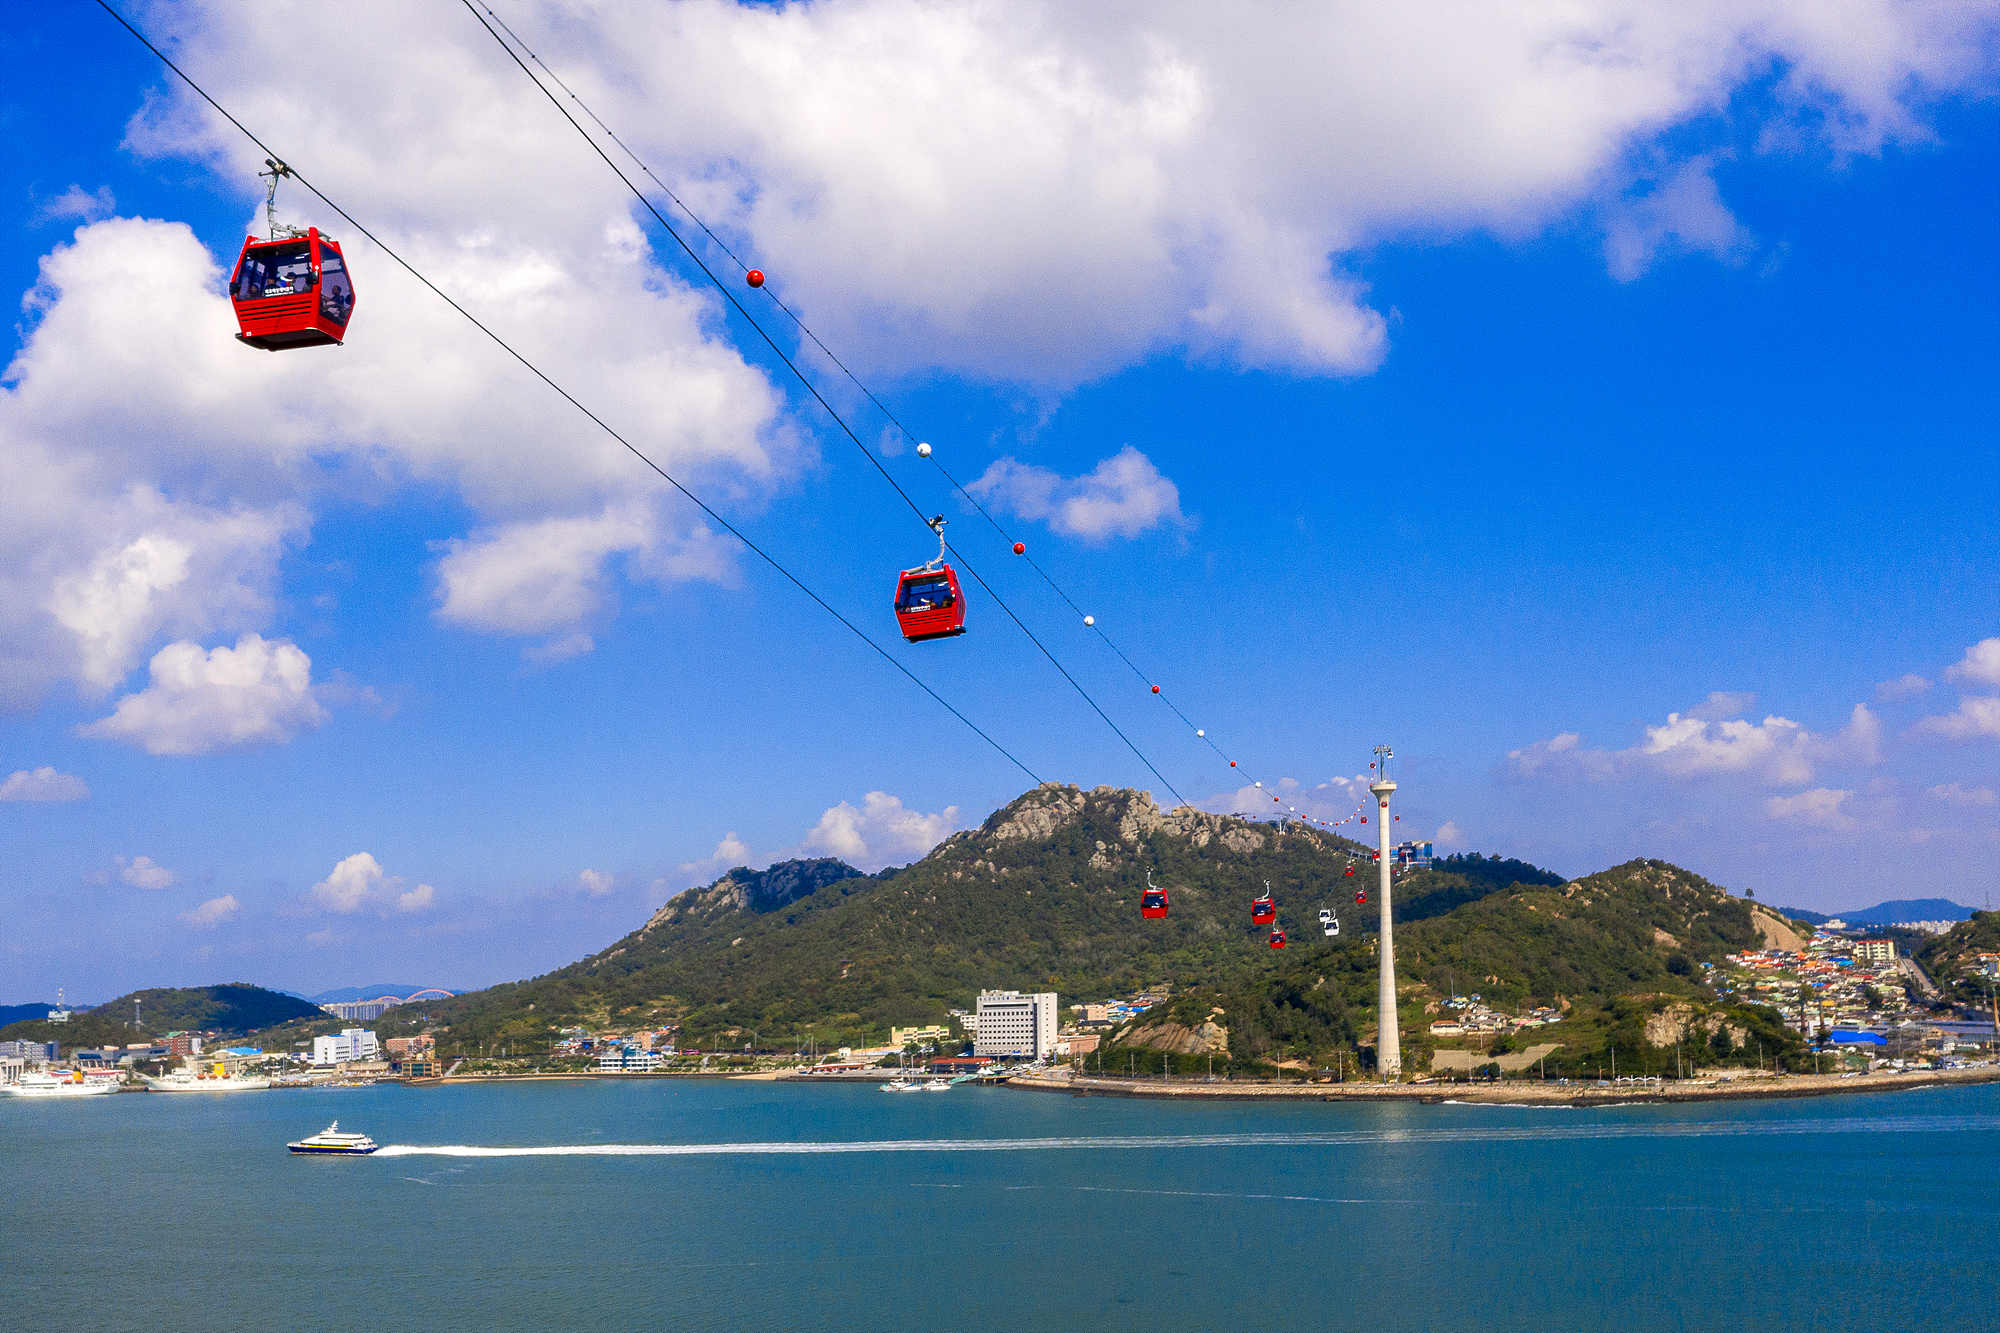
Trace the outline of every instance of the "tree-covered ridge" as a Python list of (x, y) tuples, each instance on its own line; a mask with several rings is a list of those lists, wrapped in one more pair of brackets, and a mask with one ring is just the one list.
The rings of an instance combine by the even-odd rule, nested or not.
[[(1067, 997), (1109, 996), (1172, 977), (1276, 967), (1263, 930), (1249, 923), (1249, 902), (1270, 881), (1291, 930), (1311, 929), (1320, 904), (1338, 904), (1358, 881), (1343, 877), (1360, 846), (1324, 832), (1268, 825), (1184, 808), (1165, 814), (1141, 791), (1044, 784), (900, 871), (860, 877), (838, 863), (797, 863), (762, 873), (785, 880), (781, 905), (761, 910), (738, 872), (674, 900), (639, 930), (600, 953), (549, 975), (434, 1005), (442, 1019), (476, 1034), (529, 1036), (565, 1021), (622, 1022), (677, 1016), (687, 1041), (706, 1044), (749, 1037), (772, 1046), (805, 1034), (880, 1033), (889, 1025), (939, 1021), (950, 1007), (968, 1007), (982, 988), (1053, 989)], [(1172, 893), (1173, 913), (1165, 921), (1141, 919), (1137, 906), (1149, 872)]]
[(296, 996), (241, 982), (200, 987), (158, 988), (132, 992), (97, 1007), (92, 1012), (130, 1023), (136, 1000), (139, 1004), (138, 1017), (147, 1033), (213, 1030), (228, 1034), (241, 1034), (299, 1018), (325, 1018), (320, 1006)]
[(1456, 874), (1498, 887), (1520, 884), (1559, 886), (1567, 882), (1562, 876), (1527, 862), (1510, 858), (1488, 857), (1476, 852), (1451, 855), (1434, 861), (1434, 868), (1441, 873)]
[[(1629, 1073), (1645, 1068), (1663, 1032), (1706, 1024), (1775, 1056), (1796, 1053), (1797, 1043), (1768, 1008), (1716, 1004), (1700, 981), (1700, 965), (1763, 943), (1776, 919), (1692, 872), (1655, 860), (1637, 860), (1572, 882), (1519, 883), (1429, 915), (1423, 909), (1466, 889), (1465, 876), (1412, 874), (1395, 887), (1399, 1005), (1406, 1068), (1423, 1068), (1431, 1048), (1427, 1025), (1446, 996), (1478, 993), (1486, 1003), (1513, 1011), (1540, 1004), (1563, 1008), (1568, 1016), (1545, 1037), (1564, 1046), (1550, 1068), (1577, 1074), (1610, 1063), (1614, 1049)], [(1225, 1030), (1230, 1060), (1249, 1067), (1286, 1058), (1331, 1062), (1344, 1050), (1350, 1059), (1375, 1037), (1377, 968), (1374, 938), (1343, 935), (1337, 942), (1310, 935), (1287, 953), (1285, 965), (1260, 975), (1215, 978), (1171, 999), (1119, 1033), (1104, 1053), (1105, 1068), (1159, 1068), (1163, 1047), (1180, 1054), (1181, 1068), (1201, 1069), (1214, 1039), (1198, 1040), (1203, 1023)], [(1714, 1036), (1704, 1025), (1697, 1044)]]
[(2000, 911), (1975, 911), (1970, 919), (1929, 940), (1916, 951), (1915, 960), (1951, 998), (1960, 1002), (1983, 1004), (1988, 1000), (1995, 982), (1993, 978), (1980, 975), (1978, 954), (2000, 954)]

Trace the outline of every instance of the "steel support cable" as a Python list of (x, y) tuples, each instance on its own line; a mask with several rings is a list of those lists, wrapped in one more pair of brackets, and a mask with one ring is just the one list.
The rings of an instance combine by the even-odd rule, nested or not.
[[(548, 76), (605, 135), (614, 144), (672, 201), (674, 205), (742, 271), (747, 274), (751, 271), (750, 266), (687, 205), (685, 201), (652, 170), (649, 165), (606, 124), (560, 77), (499, 15), (488, 3), (479, 5), (534, 64), (540, 67)], [(903, 423), (891, 408), (868, 387), (767, 283), (762, 288), (763, 294), (779, 308), (794, 324), (896, 429), (905, 438), (914, 441), (918, 439), (917, 435)], [(1150, 688), (1156, 684), (1110, 637), (1101, 626), (1095, 624), (1095, 618), (1082, 610), (1068, 594), (1040, 564), (1024, 553), (1024, 558), (1055, 594), (1080, 618), (1084, 619), (1105, 645), (1129, 667), (1140, 680)], [(930, 460), (951, 486), (1003, 537), (1003, 541), (1011, 546), (1016, 540), (981, 502), (949, 471), (934, 453)], [(1155, 690), (1176, 716), (1221, 758), (1228, 762), (1229, 755), (1207, 735), (1205, 729), (1198, 727), (1161, 691)], [(658, 216), (641, 194), (641, 200)], [(1230, 767), (1240, 767), (1236, 762), (1230, 761)], [(471, 0), (464, 1), (471, 8)], [(500, 40), (497, 33), (493, 33), (496, 40)], [(742, 312), (740, 303), (737, 307)]]
[[(1041, 778), (888, 652), (804, 582), (574, 396), (333, 201), (293, 168), (290, 175), (356, 230), (520, 364), (704, 512), (944, 708), (1039, 785)], [(283, 159), (224, 108), (106, 0), (96, 2), (246, 138), (271, 157)]]
[[(729, 284), (723, 282), (666, 217), (540, 79), (508, 42), (488, 23), (471, 0), (462, 0), (463, 5), (624, 185), (767, 345), (921, 522), (930, 527), (930, 519), (799, 366), (743, 305)], [(1121, 729), (955, 546), (947, 548), (1102, 720), (1180, 802), (1187, 800)]]

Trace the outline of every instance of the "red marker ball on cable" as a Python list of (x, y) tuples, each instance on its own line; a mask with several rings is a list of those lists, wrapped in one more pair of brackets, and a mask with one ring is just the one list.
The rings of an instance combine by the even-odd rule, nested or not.
[(1026, 552), (1024, 543), (1016, 542), (1013, 546), (1013, 552), (1017, 555), (1022, 555)]
[(1160, 687), (1156, 685), (1151, 687), (1151, 692), (1155, 694), (1160, 693)]
[(761, 270), (751, 269), (746, 275), (747, 284), (753, 288), (759, 288), (764, 284), (765, 276)]

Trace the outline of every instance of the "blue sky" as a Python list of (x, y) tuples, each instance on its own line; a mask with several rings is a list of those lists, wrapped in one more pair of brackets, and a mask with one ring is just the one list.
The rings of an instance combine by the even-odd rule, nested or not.
[[(2000, 427), (2000, 157), (1992, 9), (1862, 8), (1838, 31), (1785, 4), (1723, 16), (1578, 11), (1558, 33), (1489, 11), (1490, 32), (1319, 19), (1270, 42), (1170, 5), (1087, 23), (1056, 7), (920, 12), (881, 2), (761, 11), (705, 2), (608, 18), (525, 4), (501, 11), (967, 483), (1240, 769), (1223, 766), (853, 392), (804, 362), (882, 461), (1187, 800), (1254, 811), (1245, 773), (1331, 817), (1378, 742), (1398, 751), (1404, 831), (1579, 873), (1657, 855), (1764, 898), (1826, 910), (1923, 895), (1982, 905), (2000, 844)], [(725, 539), (300, 189), (280, 206), (343, 240), (360, 297), (347, 347), (267, 355), (238, 346), (219, 278), (261, 210), (260, 152), (231, 137), (102, 13), (73, 5), (8, 25), (0, 286), (22, 297), (0, 417), (11, 494), (0, 500), (0, 820), (1, 1000), (241, 979), (308, 992), (391, 974), (462, 988), (549, 970), (617, 936), (680, 887), (790, 853), (899, 864), (1017, 795), (1030, 781), (758, 561)], [(935, 549), (906, 507), (468, 17), (356, 6), (314, 70), (282, 77), (250, 56), (285, 37), (266, 10), (219, 4), (131, 9), (296, 167), (633, 437), (1045, 780), (1164, 789), (981, 591), (962, 640), (904, 646), (887, 609), (896, 571)]]

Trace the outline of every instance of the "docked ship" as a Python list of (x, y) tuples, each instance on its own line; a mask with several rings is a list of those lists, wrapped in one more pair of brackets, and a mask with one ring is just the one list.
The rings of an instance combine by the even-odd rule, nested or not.
[(210, 1068), (198, 1068), (191, 1064), (160, 1077), (145, 1076), (149, 1090), (155, 1092), (221, 1092), (268, 1089), (271, 1084), (270, 1078), (228, 1074), (225, 1063), (217, 1062)]
[(80, 1072), (58, 1076), (40, 1070), (23, 1073), (17, 1083), (0, 1085), (0, 1094), (22, 1097), (70, 1097), (103, 1095), (114, 1091), (113, 1082), (107, 1079), (85, 1078)]
[(290, 1153), (311, 1155), (366, 1155), (377, 1151), (378, 1145), (366, 1134), (340, 1133), (336, 1120), (325, 1131), (287, 1145)]

